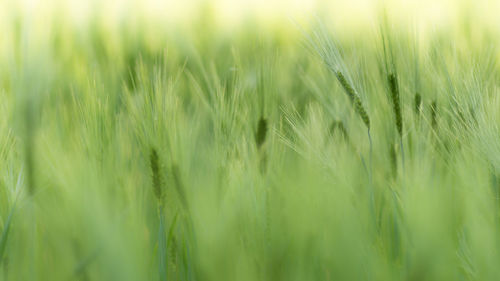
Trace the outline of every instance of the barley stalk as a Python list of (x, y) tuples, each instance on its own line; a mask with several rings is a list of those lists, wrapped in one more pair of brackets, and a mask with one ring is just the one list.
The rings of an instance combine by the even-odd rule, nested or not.
[(391, 143), (389, 150), (389, 154), (391, 162), (391, 168), (393, 177), (396, 177), (397, 173), (397, 160), (396, 149), (394, 143)]
[(361, 99), (351, 83), (344, 62), (337, 45), (329, 36), (324, 26), (320, 24), (320, 27), (318, 31), (314, 31), (311, 36), (306, 35), (310, 45), (316, 52), (330, 71), (334, 74), (344, 90), (352, 104), (355, 112), (359, 115), (366, 127), (370, 150), (369, 155), (369, 167), (368, 171), (369, 183), (369, 195), (370, 209), (372, 214), (375, 214), (374, 207), (375, 209), (373, 188), (372, 171), (373, 146), (370, 131), (370, 118), (361, 101)]
[(33, 102), (27, 100), (25, 107), (25, 131), (24, 152), (26, 172), (26, 180), (27, 190), (29, 195), (33, 195), (35, 191), (35, 174), (34, 151), (34, 136), (35, 130), (33, 113), (34, 109)]
[(325, 27), (320, 23), (318, 30), (312, 32), (312, 34), (306, 34), (309, 45), (319, 56), (330, 71), (334, 74), (344, 90), (352, 104), (356, 113), (359, 115), (368, 130), (370, 130), (370, 120), (367, 112), (363, 106), (360, 97), (350, 82), (351, 80), (346, 69), (345, 64), (336, 43), (329, 37)]
[(159, 223), (158, 232), (158, 245), (159, 249), (158, 254), (158, 273), (161, 281), (167, 281), (167, 251), (165, 227), (165, 219), (163, 201), (162, 179), (161, 176), (161, 166), (159, 156), (155, 148), (152, 147), (150, 155), (150, 163), (152, 175), (153, 189), (154, 194), (157, 199), (158, 203), (158, 219)]
[(185, 194), (185, 190), (181, 177), (178, 165), (174, 163), (171, 168), (175, 187), (179, 196), (179, 198), (183, 207), (184, 207), (186, 211), (189, 211), (189, 207), (187, 199)]

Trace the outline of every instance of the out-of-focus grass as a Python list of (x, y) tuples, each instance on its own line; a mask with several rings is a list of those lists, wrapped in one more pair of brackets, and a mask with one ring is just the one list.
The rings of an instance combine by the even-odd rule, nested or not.
[[(382, 31), (391, 38), (390, 51), (397, 70), (403, 124), (401, 137), (396, 129), (386, 74), (377, 5), (366, 8), (373, 17), (364, 20), (363, 14), (340, 4), (332, 15), (344, 13), (343, 17), (327, 16), (333, 4), (323, 3), (307, 7), (318, 14), (305, 21), (295, 12), (287, 19), (286, 10), (264, 16), (248, 12), (238, 20), (221, 13), (228, 7), (206, 2), (176, 21), (160, 13), (165, 7), (136, 2), (119, 7), (115, 2), (26, 1), (25, 6), (3, 0), (0, 13), (0, 280), (498, 280), (500, 256), (500, 154), (498, 60), (499, 32), (484, 9), (464, 2), (454, 7), (442, 2), (418, 9), (449, 7), (431, 29), (417, 13), (406, 19), (397, 12), (411, 9), (397, 2), (387, 4), (388, 24)], [(319, 16), (325, 36), (336, 40), (344, 65), (370, 118), (371, 145), (367, 140), (365, 128), (335, 77), (307, 46), (306, 35), (317, 29)], [(415, 95), (421, 95), (421, 111), (415, 111)], [(364, 24), (352, 24), (358, 16)]]

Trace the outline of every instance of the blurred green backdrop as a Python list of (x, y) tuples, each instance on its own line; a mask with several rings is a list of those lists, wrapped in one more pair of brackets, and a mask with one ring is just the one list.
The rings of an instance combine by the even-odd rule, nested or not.
[[(2, 1), (0, 10), (0, 280), (498, 280), (500, 276), (500, 156), (499, 42), (498, 1), (183, 1)], [(362, 107), (370, 124), (358, 116)]]

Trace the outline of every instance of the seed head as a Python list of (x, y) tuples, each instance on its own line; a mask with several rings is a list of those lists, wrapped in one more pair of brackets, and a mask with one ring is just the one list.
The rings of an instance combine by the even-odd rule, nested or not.
[(344, 76), (341, 71), (337, 71), (335, 74), (339, 82), (342, 86), (349, 98), (353, 104), (355, 110), (363, 121), (363, 122), (369, 130), (370, 128), (370, 120), (368, 115), (361, 102), (361, 100), (359, 96), (355, 91), (354, 89), (349, 83)]
[(262, 146), (266, 139), (267, 131), (267, 121), (265, 118), (261, 117), (259, 120), (256, 133), (255, 134), (255, 139), (257, 147), (258, 148), (260, 148)]
[(388, 79), (391, 95), (391, 97), (393, 105), (393, 111), (394, 111), (397, 130), (399, 135), (402, 136), (402, 131), (403, 127), (402, 122), (402, 116), (401, 112), (400, 99), (398, 82), (397, 77), (395, 74), (392, 73), (388, 75)]
[(414, 101), (414, 109), (416, 114), (419, 114), (421, 111), (422, 100), (421, 96), (418, 92), (415, 94)]
[(431, 104), (430, 108), (431, 110), (431, 125), (433, 129), (436, 129), (437, 125), (437, 102), (435, 99)]
[(158, 200), (161, 201), (163, 196), (162, 191), (162, 186), (160, 172), (160, 162), (158, 154), (155, 148), (151, 148), (150, 159), (150, 163), (152, 175), (153, 189), (153, 191)]

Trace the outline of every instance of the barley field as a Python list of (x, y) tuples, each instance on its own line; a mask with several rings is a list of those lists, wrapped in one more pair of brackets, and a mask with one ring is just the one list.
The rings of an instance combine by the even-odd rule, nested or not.
[(500, 2), (488, 0), (390, 1), (220, 0), (206, 1), (117, 0), (0, 0), (0, 281), (63, 280), (184, 280), (188, 281), (313, 280), (351, 281), (500, 280), (500, 23), (497, 18)]

